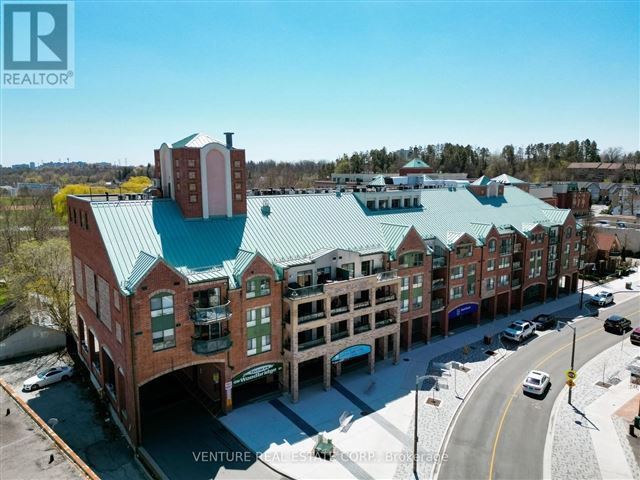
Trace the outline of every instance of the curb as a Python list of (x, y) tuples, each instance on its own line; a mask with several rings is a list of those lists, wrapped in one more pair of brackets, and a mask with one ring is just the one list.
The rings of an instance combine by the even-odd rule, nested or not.
[(94, 471), (64, 442), (27, 404), (24, 400), (17, 395), (12, 387), (0, 378), (0, 385), (7, 393), (18, 405), (40, 428), (56, 445), (67, 458), (79, 468), (84, 476), (93, 480), (100, 480), (100, 477), (96, 475)]
[[(487, 374), (499, 363), (510, 356), (509, 350), (505, 349), (505, 354), (500, 357), (481, 374), (470, 387), (462, 402), (460, 402), (453, 415), (452, 419), (449, 423), (444, 437), (440, 445), (438, 452), (438, 459), (442, 458), (447, 446), (452, 432), (457, 422), (460, 413), (463, 407), (467, 404), (467, 400), (472, 396), (477, 387)], [(439, 472), (439, 466), (442, 462), (436, 462), (432, 468), (430, 478), (432, 480), (437, 480)]]
[[(556, 399), (550, 416), (543, 458), (543, 478), (546, 480), (552, 479), (552, 460), (553, 438), (555, 434), (556, 426), (556, 417), (561, 406), (566, 398), (569, 387), (565, 385)], [(618, 347), (618, 344), (614, 344), (586, 362), (577, 372), (590, 367), (592, 363), (595, 363), (600, 356), (611, 349)], [(600, 468), (598, 464), (598, 471)]]

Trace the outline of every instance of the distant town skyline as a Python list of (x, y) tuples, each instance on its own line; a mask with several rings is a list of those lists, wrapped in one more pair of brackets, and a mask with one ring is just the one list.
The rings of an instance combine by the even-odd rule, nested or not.
[(66, 90), (1, 90), (1, 166), (33, 162), (80, 161), (135, 165), (153, 163), (152, 149), (200, 131), (223, 141), (225, 131), (235, 131), (234, 144), (247, 150), (247, 160), (335, 160), (340, 154), (386, 146), (390, 150), (446, 142), (483, 146), (497, 152), (504, 146), (595, 139), (601, 150), (617, 146), (628, 152), (640, 149), (639, 2), (521, 2), (329, 3), (75, 2), (75, 89)]

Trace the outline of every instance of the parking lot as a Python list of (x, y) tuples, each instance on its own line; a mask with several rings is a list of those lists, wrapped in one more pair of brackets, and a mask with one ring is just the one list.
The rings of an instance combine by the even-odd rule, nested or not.
[[(9, 363), (0, 364), (0, 377), (10, 384), (27, 403), (67, 444), (77, 455), (89, 465), (100, 478), (107, 480), (138, 480), (147, 479), (146, 475), (134, 459), (132, 450), (116, 426), (112, 424), (107, 411), (103, 408), (83, 366), (77, 366), (76, 373), (72, 379), (49, 386), (34, 392), (22, 392), (21, 387), (25, 379), (46, 368), (62, 364), (74, 364), (69, 356), (55, 353), (44, 356), (24, 359)], [(20, 450), (14, 453), (23, 461), (33, 453)], [(37, 475), (32, 475), (26, 478), (44, 478)], [(52, 475), (46, 478), (66, 478)], [(5, 478), (16, 478), (9, 476)]]

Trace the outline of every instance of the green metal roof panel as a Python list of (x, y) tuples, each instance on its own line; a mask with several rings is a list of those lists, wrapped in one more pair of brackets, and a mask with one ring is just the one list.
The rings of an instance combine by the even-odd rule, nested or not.
[(386, 184), (384, 176), (378, 176), (376, 177), (368, 183), (368, 186), (386, 186)]
[(406, 236), (411, 227), (406, 225), (400, 225), (394, 224), (382, 223), (380, 226), (383, 238), (385, 242), (384, 246), (387, 252), (395, 252), (399, 246)]
[(470, 225), (470, 234), (479, 240), (484, 241), (486, 237), (491, 229), (493, 225), (484, 223), (476, 223), (472, 222)]
[(423, 161), (419, 159), (413, 159), (404, 165), (402, 168), (431, 168), (428, 164)]
[(502, 174), (498, 176), (491, 179), (494, 181), (504, 184), (509, 185), (522, 184), (527, 183), (524, 181), (506, 174)]
[(125, 283), (125, 287), (129, 290), (132, 290), (135, 286), (148, 272), (156, 263), (158, 257), (149, 254), (141, 250), (131, 270), (131, 272)]
[(515, 187), (505, 186), (503, 197), (477, 197), (466, 189), (420, 189), (422, 208), (370, 211), (362, 206), (353, 194), (322, 194), (269, 196), (270, 215), (263, 215), (261, 208), (264, 197), (248, 197), (246, 217), (184, 220), (175, 201), (168, 200), (109, 202), (92, 202), (92, 208), (119, 283), (122, 287), (132, 274), (140, 252), (162, 258), (175, 268), (184, 267), (191, 270), (224, 269), (228, 277), (239, 269), (226, 263), (235, 260), (240, 250), (259, 253), (272, 263), (282, 265), (290, 261), (308, 258), (316, 252), (328, 249), (351, 250), (362, 254), (386, 251), (397, 242), (401, 231), (413, 225), (422, 238), (436, 237), (446, 244), (452, 238), (449, 232), (465, 232), (476, 238), (479, 220), (486, 224), (511, 225), (519, 231), (530, 224), (534, 226), (539, 222), (546, 226), (553, 225), (570, 213), (551, 208), (548, 204)]
[(240, 283), (240, 279), (244, 271), (251, 262), (252, 262), (256, 255), (256, 253), (243, 250), (240, 250), (237, 255), (233, 269), (233, 275), (237, 283)]
[(471, 184), (474, 185), (488, 185), (490, 182), (491, 184), (491, 179), (488, 177), (484, 175), (483, 175), (480, 177)]

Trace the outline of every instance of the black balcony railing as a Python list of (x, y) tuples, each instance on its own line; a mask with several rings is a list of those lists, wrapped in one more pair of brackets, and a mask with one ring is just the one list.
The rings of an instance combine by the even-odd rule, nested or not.
[(395, 322), (395, 318), (391, 316), (386, 317), (378, 318), (377, 318), (375, 322), (375, 324), (376, 328), (380, 328), (391, 324)]
[(343, 313), (345, 313), (349, 311), (349, 306), (347, 305), (339, 305), (341, 306), (336, 306), (331, 308), (331, 315), (339, 315)]
[(225, 351), (232, 347), (232, 343), (231, 336), (228, 334), (216, 338), (196, 337), (192, 337), (192, 349), (194, 353), (205, 355), (213, 354)]
[(354, 304), (354, 310), (356, 310), (369, 307), (371, 304), (370, 300), (366, 299), (368, 300), (363, 300), (355, 301)]
[(319, 312), (303, 314), (298, 316), (298, 322), (299, 324), (308, 322), (320, 319), (325, 318), (325, 314), (324, 310)]

